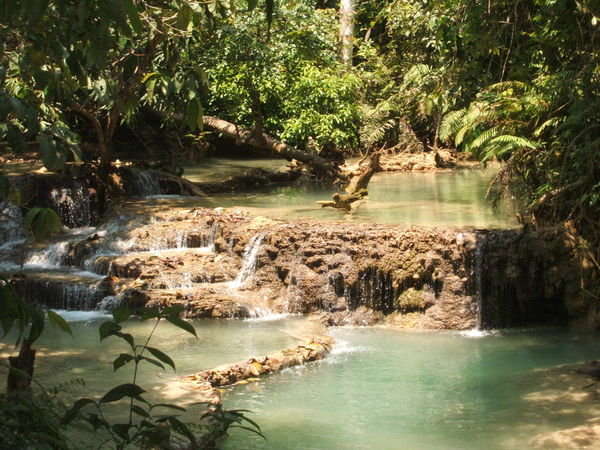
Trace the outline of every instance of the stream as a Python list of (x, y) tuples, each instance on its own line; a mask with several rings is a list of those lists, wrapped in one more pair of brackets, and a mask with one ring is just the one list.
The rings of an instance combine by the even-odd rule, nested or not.
[[(356, 448), (466, 449), (493, 448), (508, 449), (529, 447), (537, 434), (579, 425), (600, 412), (592, 403), (563, 396), (569, 385), (553, 371), (555, 366), (598, 358), (600, 342), (593, 336), (549, 328), (495, 331), (450, 331), (410, 332), (383, 326), (370, 328), (352, 327), (329, 328), (335, 342), (333, 353), (323, 361), (285, 370), (244, 385), (228, 388), (222, 396), (226, 408), (249, 409), (269, 440), (237, 430), (221, 445), (226, 449), (311, 449)], [(483, 198), (493, 169), (443, 173), (419, 174), (377, 174), (371, 182), (369, 199), (352, 216), (316, 207), (314, 201), (327, 199), (331, 193), (318, 187), (285, 187), (242, 194), (224, 194), (201, 200), (179, 197), (157, 196), (143, 201), (157, 209), (207, 206), (243, 209), (257, 215), (290, 219), (309, 218), (327, 221), (346, 221), (472, 228), (515, 228), (514, 206), (508, 201), (493, 209)], [(122, 342), (112, 337), (100, 344), (97, 328), (108, 315), (102, 308), (111, 302), (110, 296), (90, 301), (77, 296), (93, 296), (102, 276), (96, 275), (94, 258), (78, 269), (63, 267), (67, 242), (95, 232), (109, 234), (119, 225), (110, 224), (101, 229), (88, 228), (71, 230), (57, 242), (29, 253), (24, 260), (27, 273), (41, 273), (43, 283), (61, 281), (65, 301), (54, 308), (72, 309), (60, 312), (73, 326), (75, 338), (50, 328), (38, 342), (37, 380), (47, 387), (80, 377), (86, 381), (86, 396), (100, 395), (122, 380), (112, 372), (111, 361), (126, 348)], [(237, 362), (296, 345), (310, 328), (310, 321), (302, 316), (261, 311), (258, 318), (242, 320), (194, 319), (199, 340), (167, 323), (159, 325), (154, 344), (171, 356), (177, 365), (177, 374), (159, 372), (153, 367), (142, 370), (139, 383), (150, 390), (153, 397), (168, 400), (193, 400), (193, 396), (171, 389), (176, 376)], [(151, 248), (138, 248), (134, 239), (114, 241), (93, 256), (148, 252), (165, 258), (174, 247), (187, 250), (185, 241), (175, 236), (175, 244), (162, 243)], [(264, 236), (258, 234), (246, 247), (238, 274), (228, 282), (228, 289), (237, 289), (254, 275), (258, 248)], [(151, 324), (129, 319), (124, 330), (141, 339), (148, 334)], [(19, 266), (9, 241), (0, 260), (0, 270), (10, 271)], [(200, 167), (185, 173), (194, 180), (211, 179)], [(0, 352), (5, 356), (14, 349), (7, 344), (0, 344)], [(211, 254), (214, 241), (196, 251)]]

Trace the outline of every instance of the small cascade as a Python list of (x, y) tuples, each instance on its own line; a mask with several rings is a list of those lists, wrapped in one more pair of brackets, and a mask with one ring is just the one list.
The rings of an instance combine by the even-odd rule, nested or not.
[(476, 330), (482, 330), (484, 326), (483, 319), (483, 290), (482, 275), (483, 267), (484, 239), (477, 239), (475, 253), (475, 270), (476, 294), (476, 301), (477, 315)]
[(51, 190), (50, 195), (51, 206), (55, 209), (61, 218), (63, 225), (69, 228), (88, 226), (91, 221), (91, 213), (89, 193), (81, 186), (70, 188), (56, 188)]
[(392, 277), (391, 273), (380, 270), (374, 267), (369, 267), (359, 272), (358, 280), (354, 283), (346, 287), (344, 293), (347, 303), (351, 310), (355, 309), (360, 306), (364, 306), (387, 314), (394, 310), (395, 292), (392, 282)]
[(157, 172), (148, 170), (135, 171), (134, 185), (139, 196), (146, 197), (156, 195), (160, 195), (161, 191), (159, 179)]
[(185, 230), (176, 230), (172, 236), (162, 238), (153, 243), (147, 251), (161, 251), (175, 249), (188, 249), (188, 232)]
[(18, 293), (28, 302), (40, 304), (53, 309), (90, 311), (96, 309), (96, 305), (107, 295), (102, 289), (99, 289), (98, 283), (87, 283), (36, 278), (24, 279), (17, 288)]
[(211, 230), (208, 236), (207, 242), (205, 243), (205, 247), (209, 249), (213, 252), (215, 251), (215, 243), (217, 234), (219, 230), (219, 227), (218, 222), (214, 221), (211, 227)]
[(230, 287), (237, 289), (245, 282), (252, 277), (257, 268), (258, 254), (262, 242), (265, 236), (263, 233), (252, 237), (248, 244), (246, 245), (243, 256), (242, 266), (235, 279), (230, 283)]
[(20, 208), (9, 202), (0, 202), (0, 245), (8, 244), (22, 239), (24, 235), (23, 228), (23, 217)]
[(96, 306), (96, 311), (110, 312), (121, 305), (121, 300), (119, 297), (110, 295), (112, 296), (107, 296), (102, 299)]
[(62, 241), (50, 245), (41, 250), (31, 253), (25, 262), (25, 266), (32, 266), (44, 268), (57, 268), (63, 265), (68, 253), (69, 247), (69, 241)]

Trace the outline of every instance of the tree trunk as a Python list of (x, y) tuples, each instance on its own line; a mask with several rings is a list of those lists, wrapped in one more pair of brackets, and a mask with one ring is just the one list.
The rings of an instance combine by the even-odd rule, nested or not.
[(368, 195), (367, 187), (370, 180), (374, 173), (380, 170), (379, 159), (381, 154), (375, 153), (370, 156), (369, 162), (361, 167), (359, 173), (352, 176), (349, 183), (345, 189), (345, 194), (335, 193), (332, 197), (332, 201), (317, 201), (323, 207), (331, 207), (344, 210), (349, 213), (352, 209), (352, 204), (357, 201), (362, 199)]
[(7, 381), (7, 392), (11, 393), (24, 391), (30, 389), (33, 375), (36, 350), (32, 349), (30, 343), (25, 339), (21, 344), (19, 354), (16, 356), (11, 356), (8, 358), (10, 367), (18, 370), (9, 370)]
[(344, 178), (338, 167), (328, 160), (317, 155), (305, 152), (275, 139), (269, 135), (259, 131), (241, 128), (234, 124), (218, 118), (210, 116), (203, 116), (204, 125), (209, 127), (227, 136), (235, 139), (237, 143), (242, 143), (251, 145), (256, 147), (270, 150), (284, 157), (289, 160), (294, 159), (307, 164), (312, 168), (317, 175), (327, 179), (339, 180)]
[(348, 68), (352, 66), (353, 48), (354, 22), (356, 0), (340, 0), (340, 29), (339, 33), (340, 45), (340, 55), (342, 63)]

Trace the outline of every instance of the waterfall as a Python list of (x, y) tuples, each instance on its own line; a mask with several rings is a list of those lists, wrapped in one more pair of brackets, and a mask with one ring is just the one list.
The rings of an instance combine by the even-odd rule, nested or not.
[(479, 235), (476, 242), (475, 257), (475, 265), (476, 299), (477, 315), (476, 330), (482, 330), (484, 325), (483, 320), (483, 285), (482, 281), (483, 261), (483, 252), (484, 242)]
[(107, 295), (98, 288), (98, 283), (93, 283), (77, 281), (70, 281), (48, 280), (32, 278), (22, 281), (21, 286), (17, 286), (18, 293), (28, 302), (40, 304), (53, 309), (90, 311), (96, 309), (96, 305)]
[(61, 266), (67, 255), (69, 248), (69, 241), (62, 241), (50, 245), (39, 251), (30, 254), (28, 258), (25, 262), (25, 266), (33, 266), (47, 268), (57, 268)]
[(116, 296), (106, 296), (97, 304), (95, 309), (98, 311), (110, 312), (121, 305), (121, 299)]
[(145, 170), (140, 171), (135, 172), (134, 184), (137, 191), (140, 196), (145, 197), (156, 195), (161, 195), (161, 190), (158, 175), (155, 171)]
[(256, 269), (260, 246), (265, 236), (264, 234), (253, 236), (245, 248), (243, 258), (242, 266), (235, 279), (230, 284), (231, 288), (237, 289), (253, 275)]
[(9, 202), (0, 202), (0, 245), (7, 244), (19, 240), (23, 238), (23, 217), (20, 208)]
[(70, 188), (56, 188), (51, 190), (50, 195), (50, 201), (52, 206), (57, 212), (61, 218), (63, 225), (70, 228), (80, 227), (89, 225), (91, 221), (91, 214), (89, 193), (81, 186)]

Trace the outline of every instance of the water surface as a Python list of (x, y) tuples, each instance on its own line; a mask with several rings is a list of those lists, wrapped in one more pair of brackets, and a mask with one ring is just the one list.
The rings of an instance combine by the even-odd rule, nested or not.
[(254, 411), (253, 417), (260, 422), (269, 441), (244, 433), (234, 432), (223, 448), (230, 449), (513, 449), (530, 448), (530, 440), (538, 433), (581, 425), (591, 413), (542, 400), (557, 394), (548, 385), (544, 368), (596, 358), (600, 355), (600, 344), (594, 336), (578, 336), (558, 331), (509, 332), (475, 339), (458, 333), (418, 333), (379, 329), (333, 329), (337, 344), (334, 353), (326, 360), (271, 376), (264, 382), (233, 388), (223, 399), (227, 407), (244, 408)]
[[(414, 173), (410, 172), (375, 174), (370, 182), (368, 199), (360, 202), (355, 212), (348, 214), (329, 208), (321, 208), (317, 201), (331, 200), (332, 188), (317, 183), (298, 186), (263, 187), (247, 193), (228, 193), (211, 196), (206, 206), (234, 208), (240, 207), (254, 214), (287, 219), (309, 218), (327, 221), (340, 221), (382, 223), (423, 226), (447, 226), (499, 228), (516, 226), (515, 205), (509, 200), (502, 201), (494, 208), (485, 196), (490, 182), (497, 172), (497, 168), (491, 167), (485, 168), (476, 168), (445, 172)], [(239, 174), (252, 167), (276, 168), (282, 164), (281, 160), (236, 160), (216, 159), (209, 165), (187, 167), (185, 175), (194, 181), (214, 181), (226, 175)]]

